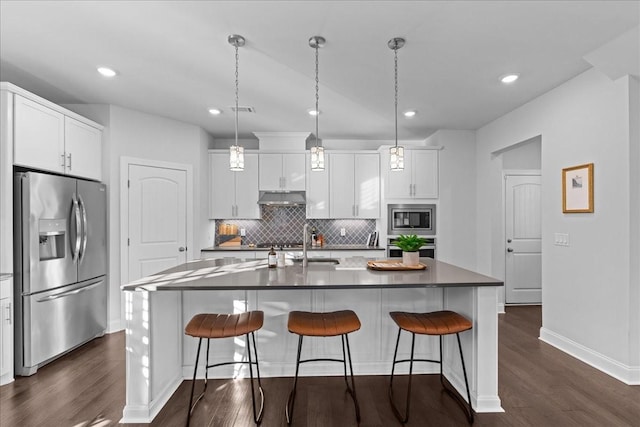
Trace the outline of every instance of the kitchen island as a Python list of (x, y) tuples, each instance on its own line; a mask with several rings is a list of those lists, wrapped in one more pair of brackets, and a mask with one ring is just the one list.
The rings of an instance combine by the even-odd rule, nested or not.
[[(183, 380), (192, 377), (197, 341), (184, 335), (184, 327), (194, 314), (205, 312), (235, 313), (259, 309), (265, 312), (264, 326), (257, 334), (262, 377), (294, 376), (297, 337), (287, 331), (287, 314), (293, 310), (319, 311), (354, 310), (362, 321), (362, 328), (350, 337), (355, 375), (389, 375), (397, 330), (387, 313), (396, 310), (423, 312), (445, 309), (457, 311), (472, 320), (474, 328), (461, 336), (470, 381), (472, 405), (477, 412), (502, 412), (497, 385), (497, 290), (504, 282), (454, 266), (427, 258), (421, 260), (428, 269), (417, 271), (375, 271), (367, 269), (365, 257), (340, 258), (338, 265), (324, 259), (305, 267), (289, 259), (285, 268), (267, 268), (266, 260), (213, 259), (190, 262), (123, 286), (126, 298), (125, 311), (126, 326), (127, 394), (122, 423), (146, 423), (152, 420)], [(243, 337), (212, 341), (210, 364), (246, 358)], [(444, 339), (444, 374), (459, 391), (465, 388), (454, 340)], [(341, 357), (340, 339), (314, 339), (303, 351), (303, 357)], [(305, 366), (300, 375), (342, 375), (341, 366), (321, 363)], [(438, 340), (425, 338), (416, 341), (416, 354), (433, 359), (438, 357)], [(227, 370), (220, 368), (209, 372), (212, 377), (241, 377), (245, 374), (242, 365), (229, 365)], [(419, 373), (436, 373), (438, 368), (436, 364), (419, 364), (413, 370)], [(410, 345), (403, 341), (401, 357), (407, 356)]]

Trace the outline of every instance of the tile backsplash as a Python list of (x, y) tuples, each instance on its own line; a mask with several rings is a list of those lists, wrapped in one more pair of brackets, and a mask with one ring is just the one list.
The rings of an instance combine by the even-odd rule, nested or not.
[[(319, 234), (323, 234), (325, 245), (343, 245), (366, 244), (369, 233), (376, 231), (376, 220), (371, 219), (353, 220), (347, 219), (341, 220), (307, 219), (305, 206), (287, 207), (262, 206), (262, 219), (258, 220), (216, 220), (214, 245), (219, 245), (218, 227), (219, 223), (233, 224), (245, 229), (246, 235), (243, 239), (243, 244), (256, 243), (285, 243), (302, 242), (303, 224), (309, 223), (309, 230), (315, 226)], [(346, 235), (340, 236), (341, 227), (345, 229)]]

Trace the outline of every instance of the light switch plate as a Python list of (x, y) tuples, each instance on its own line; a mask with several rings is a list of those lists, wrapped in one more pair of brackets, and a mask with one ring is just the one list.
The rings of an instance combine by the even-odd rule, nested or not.
[(246, 237), (246, 230), (245, 228), (241, 228), (240, 231), (240, 236), (244, 237), (245, 235)]
[(565, 233), (555, 233), (554, 238), (554, 245), (559, 246), (569, 246), (569, 234)]
[(341, 228), (340, 231), (340, 236), (346, 236), (346, 230), (345, 228)]

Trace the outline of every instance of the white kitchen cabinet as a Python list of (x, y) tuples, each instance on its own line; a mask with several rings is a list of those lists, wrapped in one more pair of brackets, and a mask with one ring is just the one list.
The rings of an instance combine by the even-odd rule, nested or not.
[(102, 180), (102, 130), (99, 125), (93, 126), (70, 116), (76, 114), (54, 105), (45, 100), (39, 103), (34, 94), (32, 100), (15, 92), (13, 105), (14, 119), (13, 123), (14, 145), (14, 164), (28, 167), (97, 180)]
[(370, 250), (331, 250), (331, 257), (340, 259), (341, 258), (357, 257), (372, 258), (381, 259), (386, 258), (386, 251), (378, 249), (372, 249)]
[(90, 178), (98, 181), (102, 179), (101, 149), (102, 141), (102, 131), (70, 117), (65, 117), (65, 137), (66, 173), (71, 175)]
[(329, 170), (330, 182), (330, 201), (329, 205), (330, 217), (339, 219), (346, 218), (374, 219), (380, 217), (380, 196), (379, 155), (375, 153), (329, 153), (331, 166)]
[(245, 152), (245, 170), (237, 172), (229, 170), (229, 153), (225, 152), (209, 153), (210, 189), (210, 201), (209, 218), (214, 219), (226, 219), (235, 218), (260, 219), (260, 211), (258, 202), (258, 154)]
[(306, 182), (306, 217), (317, 219), (330, 219), (329, 200), (329, 173), (330, 161), (329, 156), (325, 156), (325, 169), (321, 171), (312, 171), (310, 163), (310, 155), (306, 154), (306, 169), (308, 172)]
[(16, 94), (14, 98), (14, 163), (21, 166), (31, 167), (61, 173), (65, 172), (64, 120), (63, 114), (31, 100)]
[(405, 149), (405, 168), (401, 171), (388, 171), (387, 175), (386, 198), (412, 198), (416, 199), (429, 198), (438, 198), (439, 192), (439, 187), (438, 178), (439, 174), (438, 165), (438, 150), (423, 150)]
[(265, 191), (305, 191), (305, 178), (306, 174), (305, 157), (305, 153), (259, 153), (259, 169), (260, 173), (259, 178), (259, 189)]
[(7, 278), (4, 280), (0, 280), (0, 318), (1, 322), (0, 327), (0, 386), (13, 381), (14, 365), (13, 367), (14, 355), (13, 329), (14, 327), (13, 317), (12, 278)]

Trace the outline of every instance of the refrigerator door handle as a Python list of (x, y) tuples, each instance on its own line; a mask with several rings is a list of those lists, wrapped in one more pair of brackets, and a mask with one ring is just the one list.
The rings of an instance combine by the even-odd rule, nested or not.
[(83, 260), (85, 255), (87, 243), (87, 219), (85, 206), (81, 196), (78, 196), (79, 211), (81, 215), (82, 219), (82, 240), (79, 253), (79, 263)]
[(70, 296), (75, 295), (88, 290), (96, 287), (102, 284), (103, 280), (101, 279), (89, 285), (68, 291), (60, 293), (47, 296), (43, 298), (37, 300), (37, 302), (43, 302), (53, 300)]
[(78, 260), (79, 253), (80, 249), (81, 239), (81, 217), (79, 205), (77, 200), (74, 195), (72, 199), (72, 207), (73, 211), (72, 213), (75, 217), (75, 227), (76, 231), (75, 240), (74, 244), (72, 248), (72, 259), (74, 263)]

